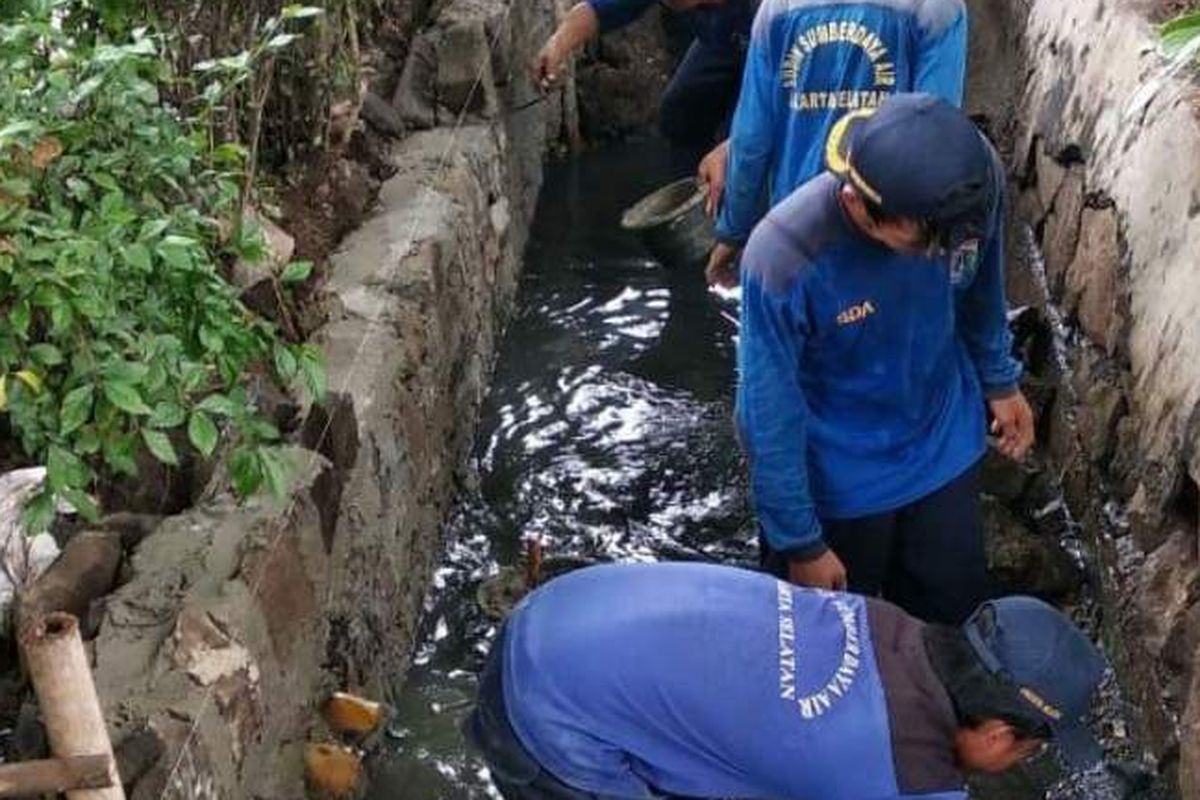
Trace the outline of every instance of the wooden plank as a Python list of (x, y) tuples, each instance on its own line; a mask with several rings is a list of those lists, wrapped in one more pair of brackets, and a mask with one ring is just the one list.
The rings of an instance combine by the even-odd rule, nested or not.
[(101, 789), (111, 787), (110, 760), (107, 756), (95, 755), (28, 761), (9, 764), (0, 764), (0, 798), (22, 797), (84, 789)]

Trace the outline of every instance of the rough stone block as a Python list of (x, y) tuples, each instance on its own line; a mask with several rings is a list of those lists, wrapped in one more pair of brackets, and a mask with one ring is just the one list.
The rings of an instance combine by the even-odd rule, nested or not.
[(493, 118), (499, 113), (499, 104), (492, 67), (490, 44), (485, 23), (481, 20), (469, 20), (454, 23), (440, 30), (437, 42), (436, 86), (438, 103), (447, 110), (451, 121), (463, 113), (487, 119)]
[(985, 498), (983, 505), (985, 540), (989, 571), (1005, 593), (1025, 593), (1053, 599), (1061, 599), (1075, 594), (1084, 581), (1082, 572), (1056, 540), (1033, 533), (1010, 511), (1002, 504), (992, 498)]
[(1046, 218), (1043, 246), (1047, 281), (1051, 292), (1057, 296), (1062, 292), (1068, 267), (1074, 261), (1080, 238), (1080, 221), (1084, 203), (1084, 174), (1082, 168), (1077, 166), (1069, 169), (1057, 194), (1054, 208)]
[(1118, 295), (1120, 291), (1121, 259), (1118, 218), (1114, 207), (1085, 208), (1082, 214), (1078, 250), (1067, 272), (1065, 307), (1075, 310), (1083, 331), (1096, 345), (1108, 351), (1115, 342), (1111, 334), (1116, 316)]
[(1065, 180), (1068, 170), (1054, 158), (1046, 153), (1043, 147), (1037, 147), (1035, 156), (1036, 160), (1037, 191), (1042, 207), (1048, 209), (1053, 207), (1058, 193)]
[(437, 123), (436, 104), (437, 49), (433, 36), (429, 34), (421, 34), (414, 39), (392, 101), (403, 125), (411, 129), (421, 130), (433, 128)]
[(392, 104), (372, 92), (368, 92), (364, 95), (361, 116), (370, 126), (380, 133), (395, 138), (400, 137), (404, 132), (404, 123), (400, 114)]

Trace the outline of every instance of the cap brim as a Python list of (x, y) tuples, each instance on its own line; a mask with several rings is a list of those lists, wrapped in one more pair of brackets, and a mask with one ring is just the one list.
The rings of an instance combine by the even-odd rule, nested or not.
[(850, 153), (863, 123), (875, 114), (877, 108), (866, 108), (845, 113), (832, 127), (826, 143), (825, 158), (826, 166), (829, 171), (842, 177), (848, 177), (851, 171)]
[(1052, 725), (1054, 740), (1065, 762), (1075, 771), (1082, 771), (1094, 766), (1102, 761), (1104, 757), (1103, 750), (1087, 726), (1081, 722), (1060, 722)]

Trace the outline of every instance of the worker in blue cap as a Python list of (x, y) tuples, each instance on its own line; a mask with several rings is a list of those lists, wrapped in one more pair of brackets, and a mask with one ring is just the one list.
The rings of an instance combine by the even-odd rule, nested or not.
[[(661, 4), (683, 16), (694, 34), (694, 38), (659, 102), (659, 128), (671, 145), (674, 170), (681, 175), (694, 173), (702, 156), (728, 135), (730, 121), (741, 84), (750, 31), (759, 0), (661, 0)], [(630, 24), (651, 8), (659, 4), (659, 0), (582, 0), (571, 8), (534, 59), (533, 78), (545, 91), (558, 80), (569, 57), (598, 35)]]
[(886, 2), (764, 0), (753, 26), (744, 77), (727, 144), (704, 158), (699, 172), (708, 189), (708, 211), (719, 211), (716, 228), (719, 240), (710, 257), (707, 272), (709, 282), (731, 287), (737, 283), (736, 257), (764, 212), (823, 170), (825, 142), (834, 124), (847, 113), (876, 106), (893, 93), (926, 92), (960, 106), (963, 97), (967, 55), (967, 11), (963, 0), (890, 0)]
[(1090, 701), (1106, 670), (1105, 661), (1089, 640), (1062, 614), (1037, 599), (1010, 596), (981, 605), (962, 627), (925, 624), (884, 601), (847, 594), (804, 589), (757, 572), (712, 564), (613, 564), (589, 568), (553, 580), (522, 600), (497, 638), (480, 682), (478, 705), (465, 725), (467, 736), (484, 755), (496, 786), (507, 800), (622, 798), (771, 798), (775, 800), (966, 800), (965, 774), (1002, 772), (1054, 742), (1073, 770), (1098, 765), (1102, 752), (1086, 727)]
[(965, 115), (947, 101), (925, 94), (901, 94), (872, 109), (850, 112), (834, 128), (827, 147), (828, 171), (796, 190), (757, 225), (745, 251), (736, 420), (741, 443), (747, 453), (764, 563), (773, 573), (803, 585), (883, 596), (924, 620), (958, 624), (989, 593), (977, 470), (987, 446), (987, 412), (999, 452), (1021, 460), (1034, 441), (1033, 414), (1018, 385), (1022, 367), (1013, 357), (1004, 290), (1004, 171), (993, 148)]

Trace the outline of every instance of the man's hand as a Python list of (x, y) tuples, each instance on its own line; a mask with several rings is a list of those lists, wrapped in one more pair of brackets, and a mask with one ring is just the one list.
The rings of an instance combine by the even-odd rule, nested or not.
[(706, 193), (705, 212), (710, 217), (715, 217), (724, 191), (729, 143), (727, 138), (709, 152), (700, 162), (697, 175)]
[(719, 243), (713, 248), (705, 273), (708, 285), (717, 285), (732, 289), (738, 285), (738, 276), (737, 261), (738, 249), (731, 245)]
[(839, 591), (844, 591), (847, 587), (847, 575), (844, 565), (832, 550), (827, 550), (824, 554), (810, 561), (789, 560), (789, 578), (792, 583), (802, 586)]
[(564, 64), (572, 52), (562, 46), (560, 38), (557, 34), (550, 37), (546, 42), (535, 58), (532, 69), (532, 77), (534, 82), (542, 92), (547, 92), (557, 84)]
[(997, 448), (1004, 455), (1016, 461), (1022, 460), (1034, 443), (1034, 418), (1032, 410), (1023, 394), (1019, 391), (1009, 396), (989, 400), (988, 404), (993, 416), (992, 433), (998, 436)]

